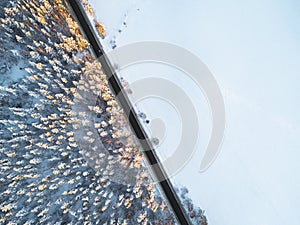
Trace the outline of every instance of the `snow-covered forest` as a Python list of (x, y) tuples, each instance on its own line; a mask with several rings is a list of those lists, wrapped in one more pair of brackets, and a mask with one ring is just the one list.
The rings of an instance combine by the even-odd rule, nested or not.
[[(89, 44), (84, 38), (77, 24), (70, 13), (65, 2), (61, 0), (0, 0), (0, 166), (0, 224), (176, 224), (175, 218), (143, 163), (143, 158), (120, 107), (110, 90), (105, 75), (101, 70), (101, 65), (96, 61), (89, 49)], [(192, 203), (185, 188), (177, 189), (188, 216), (194, 224), (207, 224), (203, 211)]]

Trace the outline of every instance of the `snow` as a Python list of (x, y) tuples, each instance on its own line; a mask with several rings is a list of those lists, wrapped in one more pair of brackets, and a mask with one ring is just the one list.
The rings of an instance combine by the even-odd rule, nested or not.
[(1, 73), (0, 81), (0, 85), (7, 87), (11, 84), (17, 81), (21, 78), (25, 77), (27, 74), (27, 73), (24, 69), (25, 63), (21, 60), (20, 59), (16, 65), (12, 65), (12, 67), (8, 69), (6, 73), (2, 74)]
[[(96, 10), (97, 16), (105, 25), (109, 34), (104, 42), (108, 50), (110, 41), (113, 37), (119, 46), (139, 41), (156, 40), (174, 43), (191, 51), (207, 64), (220, 86), (224, 97), (226, 109), (226, 130), (221, 152), (214, 164), (205, 172), (199, 174), (199, 165), (208, 142), (211, 128), (211, 118), (208, 105), (203, 94), (190, 80), (180, 80), (182, 73), (166, 66), (149, 64), (132, 66), (122, 71), (122, 76), (131, 83), (149, 76), (168, 78), (183, 88), (195, 104), (199, 117), (200, 134), (197, 151), (187, 165), (173, 178), (175, 183), (188, 187), (193, 200), (205, 210), (210, 224), (219, 225), (223, 224), (238, 225), (270, 224), (275, 225), (284, 224), (295, 225), (299, 224), (300, 216), (298, 211), (300, 207), (299, 142), (300, 127), (299, 114), (299, 72), (300, 68), (299, 57), (300, 48), (299, 41), (299, 3), (289, 0), (284, 2), (264, 0), (245, 1), (241, 2), (231, 1), (171, 1), (108, 1), (90, 0)], [(164, 121), (166, 130), (160, 156), (165, 157), (170, 155), (177, 143), (180, 128), (177, 113), (165, 101), (148, 99), (139, 103), (138, 107), (151, 119), (159, 117)], [(127, 27), (120, 34), (117, 32), (126, 16)]]

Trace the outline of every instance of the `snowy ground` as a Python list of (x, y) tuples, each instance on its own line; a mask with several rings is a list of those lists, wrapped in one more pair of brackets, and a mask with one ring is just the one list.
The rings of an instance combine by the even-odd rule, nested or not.
[[(226, 132), (221, 152), (214, 164), (205, 173), (199, 173), (199, 164), (207, 145), (211, 127), (209, 108), (201, 91), (189, 81), (178, 81), (183, 75), (178, 71), (159, 65), (140, 65), (122, 71), (122, 76), (131, 82), (150, 76), (164, 77), (176, 82), (185, 90), (197, 107), (201, 132), (198, 149), (191, 161), (174, 179), (176, 183), (187, 186), (193, 199), (206, 211), (210, 224), (219, 225), (223, 224), (238, 225), (275, 225), (284, 224), (295, 225), (299, 224), (300, 192), (299, 158), (300, 154), (299, 136), (300, 132), (299, 109), (299, 86), (300, 56), (299, 3), (293, 0), (283, 1), (218, 1), (188, 1), (184, 3), (180, 1), (123, 1), (119, 0), (107, 1), (91, 0), (99, 18), (107, 28), (108, 35), (104, 43), (108, 49), (115, 44), (119, 46), (138, 41), (153, 40), (164, 41), (176, 44), (190, 50), (205, 62), (213, 73), (221, 88), (225, 100), (226, 110)], [(176, 144), (180, 128), (176, 112), (162, 101), (148, 99), (138, 105), (150, 119), (160, 117), (166, 123), (166, 138), (160, 149), (162, 157), (169, 155)]]
[(0, 78), (1, 86), (9, 86), (9, 84), (10, 84), (17, 81), (18, 79), (22, 78), (26, 75), (26, 71), (24, 71), (24, 63), (20, 60), (18, 63), (8, 70), (5, 74), (1, 74), (1, 80)]

